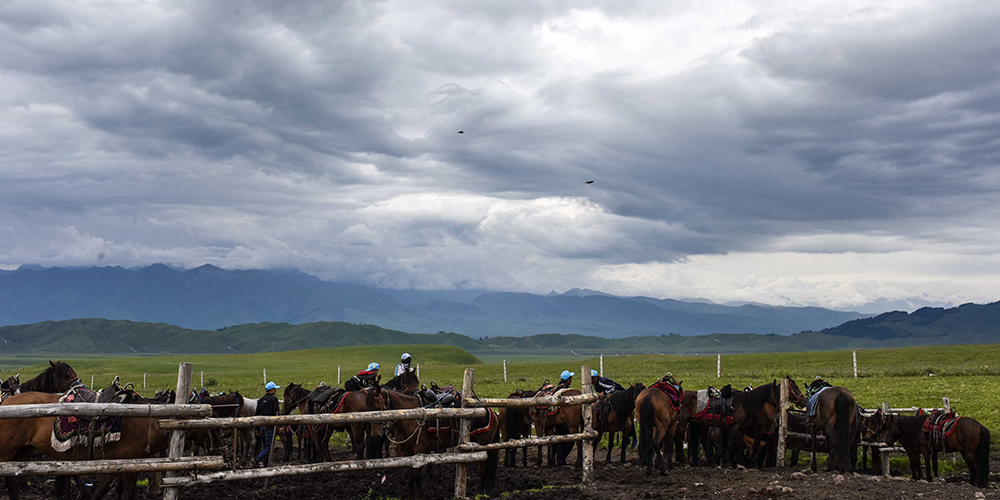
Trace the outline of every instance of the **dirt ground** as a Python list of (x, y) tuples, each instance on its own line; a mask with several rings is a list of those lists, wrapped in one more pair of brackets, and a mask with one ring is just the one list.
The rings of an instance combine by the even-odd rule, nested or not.
[[(997, 473), (992, 475), (989, 489), (979, 489), (969, 486), (961, 475), (928, 482), (899, 477), (887, 478), (865, 474), (813, 473), (806, 468), (804, 459), (799, 467), (760, 470), (677, 466), (662, 477), (657, 471), (648, 477), (639, 465), (634, 453), (630, 452), (626, 464), (604, 465), (604, 452), (598, 449), (594, 485), (580, 486), (580, 471), (574, 468), (534, 468), (530, 459), (528, 468), (504, 466), (502, 457), (494, 498), (572, 500), (583, 499), (790, 499), (951, 499), (1000, 498)], [(278, 500), (337, 499), (372, 500), (383, 498), (450, 499), (454, 488), (454, 466), (441, 466), (432, 471), (423, 470), (420, 491), (409, 491), (406, 470), (366, 471), (318, 474), (295, 477), (270, 478), (265, 489), (264, 480), (236, 481), (194, 486), (181, 490), (180, 498), (184, 500)], [(53, 494), (52, 480), (35, 482), (23, 492), (26, 498), (51, 498)], [(470, 474), (469, 495), (478, 493), (478, 479)], [(140, 487), (139, 498), (145, 500), (162, 499)], [(347, 453), (336, 453), (334, 460), (350, 459)], [(572, 462), (576, 456), (575, 450), (570, 457)]]

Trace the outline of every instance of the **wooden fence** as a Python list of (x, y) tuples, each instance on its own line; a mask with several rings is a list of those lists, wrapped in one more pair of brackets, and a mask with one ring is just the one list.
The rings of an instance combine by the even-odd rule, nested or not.
[[(164, 500), (177, 500), (180, 487), (211, 482), (288, 476), (322, 472), (393, 468), (417, 468), (432, 464), (456, 464), (455, 497), (466, 498), (467, 464), (485, 461), (490, 450), (578, 441), (583, 453), (582, 480), (586, 484), (593, 480), (593, 448), (587, 443), (598, 436), (593, 427), (592, 403), (597, 400), (590, 383), (590, 366), (582, 366), (582, 395), (515, 399), (474, 398), (474, 369), (467, 369), (464, 375), (462, 408), (426, 408), (335, 414), (284, 415), (228, 418), (211, 418), (212, 406), (184, 404), (182, 397), (173, 405), (61, 404), (0, 406), (0, 419), (60, 416), (95, 417), (142, 417), (158, 419), (159, 428), (171, 431), (169, 457), (125, 460), (97, 460), (0, 463), (0, 476), (44, 475), (112, 474), (126, 472), (164, 472)], [(296, 424), (315, 425), (429, 419), (459, 419), (459, 444), (448, 452), (404, 457), (344, 461), (299, 465), (287, 465), (241, 470), (225, 470), (222, 456), (184, 457), (184, 437), (187, 430), (201, 428), (229, 429)], [(538, 437), (484, 445), (469, 442), (471, 419), (486, 417), (493, 407), (562, 406), (582, 405), (584, 427), (582, 432), (565, 435)], [(182, 395), (191, 393), (193, 364), (180, 362), (176, 393)]]

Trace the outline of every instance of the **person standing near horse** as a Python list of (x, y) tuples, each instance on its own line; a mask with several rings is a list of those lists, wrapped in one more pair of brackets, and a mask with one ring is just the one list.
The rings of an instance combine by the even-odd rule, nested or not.
[[(601, 395), (602, 400), (610, 397), (614, 392), (624, 390), (623, 386), (608, 378), (600, 376), (596, 369), (591, 371), (591, 380), (592, 386), (595, 392)], [(602, 404), (600, 408), (602, 412), (597, 416), (600, 423), (606, 422), (611, 406), (610, 404)], [(634, 424), (633, 422), (627, 440), (628, 440), (627, 447), (634, 447), (638, 441)]]
[(396, 378), (406, 373), (415, 371), (415, 369), (411, 367), (412, 359), (411, 355), (408, 353), (403, 353), (401, 357), (401, 362), (396, 365), (394, 375)]
[[(265, 384), (265, 395), (257, 401), (257, 408), (256, 415), (261, 416), (271, 416), (278, 415), (279, 409), (279, 401), (275, 395), (276, 391), (280, 387), (272, 381)], [(266, 467), (269, 463), (273, 442), (275, 427), (262, 427), (261, 430), (263, 449), (255, 458), (255, 462)]]
[(374, 387), (379, 379), (378, 369), (380, 369), (380, 365), (375, 362), (371, 362), (365, 370), (360, 371), (354, 376), (349, 379), (345, 384), (345, 389), (349, 391), (357, 391), (366, 388)]

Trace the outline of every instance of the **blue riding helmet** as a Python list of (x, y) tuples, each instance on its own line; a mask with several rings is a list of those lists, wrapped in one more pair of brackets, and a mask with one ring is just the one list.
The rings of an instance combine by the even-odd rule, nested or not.
[(268, 390), (280, 388), (281, 386), (276, 385), (273, 381), (269, 382), (265, 385), (265, 390)]
[(570, 378), (574, 376), (576, 372), (571, 372), (567, 370), (565, 370), (561, 373), (560, 378), (560, 380), (565, 380)]
[(594, 377), (598, 377), (599, 375), (597, 370), (592, 369), (591, 372), (591, 376)]
[(401, 361), (407, 360), (408, 359), (412, 359), (410, 354), (408, 353), (403, 353), (403, 355), (401, 357)]
[(371, 371), (380, 369), (380, 365), (375, 362), (373, 362), (368, 365), (367, 370), (367, 371)]

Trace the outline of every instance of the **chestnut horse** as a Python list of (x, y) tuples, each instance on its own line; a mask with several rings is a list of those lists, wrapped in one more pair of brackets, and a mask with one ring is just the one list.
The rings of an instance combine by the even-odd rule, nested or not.
[[(496, 410), (500, 421), (502, 442), (530, 437), (532, 423), (529, 408), (501, 407)], [(505, 465), (509, 467), (516, 465), (517, 448), (510, 448), (506, 450)], [(523, 391), (519, 389), (509, 395), (507, 399), (516, 399), (534, 396), (535, 391)], [(527, 467), (527, 446), (522, 446), (522, 466)]]
[[(32, 418), (8, 419), (0, 429), (0, 461), (12, 461), (18, 452), (29, 447), (33, 447), (55, 460), (86, 460), (90, 458), (89, 450), (84, 446), (75, 446), (64, 452), (58, 452), (54, 450), (51, 443), (54, 421), (54, 417), (36, 417)], [(170, 431), (160, 430), (156, 418), (131, 417), (122, 419), (120, 440), (106, 443), (97, 451), (102, 459), (124, 459), (145, 458), (167, 449), (170, 438)], [(24, 392), (6, 399), (1, 405), (6, 406), (29, 404), (50, 404), (59, 402), (60, 395), (35, 392)], [(128, 498), (135, 499), (135, 473), (120, 475)], [(111, 483), (111, 476), (103, 479), (93, 496), (99, 500), (106, 492)], [(8, 492), (10, 500), (17, 500), (18, 496), (17, 485), (8, 481)]]
[(673, 442), (678, 423), (679, 411), (674, 409), (668, 396), (659, 389), (651, 387), (641, 391), (635, 401), (635, 405), (638, 409), (639, 433), (639, 458), (640, 466), (645, 465), (647, 475), (650, 474), (654, 465), (660, 470), (661, 474), (666, 474), (668, 469), (672, 467), (673, 456)]
[(958, 417), (952, 431), (944, 436), (930, 437), (934, 476), (938, 476), (937, 459), (938, 452), (960, 452), (969, 469), (969, 483), (974, 486), (984, 488), (988, 486), (989, 478), (990, 431), (972, 417)]
[[(834, 470), (844, 472), (854, 472), (858, 445), (860, 437), (860, 416), (857, 403), (849, 390), (842, 387), (830, 387), (815, 395), (818, 399), (816, 405), (816, 414), (809, 417), (812, 425), (812, 442), (815, 443), (818, 431), (822, 430), (827, 442), (829, 452), (827, 464), (827, 470)], [(814, 459), (811, 465), (812, 470), (816, 470), (817, 465)]]
[(604, 398), (602, 405), (608, 405), (607, 409), (600, 409), (602, 413), (607, 413), (605, 421), (598, 422), (595, 414), (595, 429), (599, 433), (597, 438), (592, 442), (595, 448), (600, 441), (602, 432), (608, 432), (608, 447), (606, 463), (610, 463), (615, 443), (615, 436), (619, 433), (623, 434), (620, 441), (622, 464), (625, 460), (629, 433), (632, 429), (634, 413), (636, 406), (636, 400), (641, 392), (647, 388), (640, 382), (624, 390), (617, 391)]
[[(538, 437), (576, 433), (582, 432), (582, 404), (572, 406), (559, 406), (553, 415), (548, 414), (551, 409), (547, 407), (531, 408), (533, 422)], [(571, 443), (548, 444), (549, 453), (548, 458), (548, 465), (566, 465), (565, 461), (575, 444)], [(564, 397), (582, 395), (581, 391), (574, 389), (567, 389), (556, 392)], [(582, 454), (582, 446), (578, 446), (575, 468), (581, 468), (583, 463)], [(540, 445), (537, 464), (540, 468), (542, 461), (542, 448)]]

